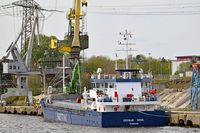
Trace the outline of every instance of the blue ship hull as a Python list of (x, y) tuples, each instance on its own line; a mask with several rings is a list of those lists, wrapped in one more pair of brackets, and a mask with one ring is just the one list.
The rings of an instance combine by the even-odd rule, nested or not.
[(166, 116), (165, 111), (160, 110), (152, 111), (147, 111), (137, 112), (139, 111), (131, 112), (100, 112), (85, 110), (76, 110), (64, 109), (47, 107), (43, 107), (43, 112), (45, 121), (60, 122), (64, 122), (70, 124), (84, 125), (88, 126), (103, 127), (118, 127), (147, 126), (165, 126), (167, 120)]

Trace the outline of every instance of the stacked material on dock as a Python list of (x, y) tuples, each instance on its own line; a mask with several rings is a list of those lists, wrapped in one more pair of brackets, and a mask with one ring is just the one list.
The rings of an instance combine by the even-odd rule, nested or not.
[(37, 107), (39, 108), (32, 106), (0, 106), (0, 113), (16, 114), (33, 115), (43, 115), (41, 108)]

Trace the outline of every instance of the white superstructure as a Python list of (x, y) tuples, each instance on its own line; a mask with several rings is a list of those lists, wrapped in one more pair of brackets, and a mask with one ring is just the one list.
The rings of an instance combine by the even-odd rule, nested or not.
[(89, 92), (84, 91), (84, 104), (86, 105), (90, 104), (91, 105), (91, 109), (101, 112), (105, 112), (126, 111), (152, 111), (158, 108), (159, 103), (160, 103), (157, 99), (155, 94), (156, 90), (151, 88), (150, 79), (151, 76), (145, 76), (141, 73), (139, 69), (128, 69), (123, 70), (115, 70), (121, 74), (119, 75), (101, 75), (100, 71), (99, 70), (97, 75), (92, 75), (91, 78), (92, 85), (93, 89), (89, 90)]

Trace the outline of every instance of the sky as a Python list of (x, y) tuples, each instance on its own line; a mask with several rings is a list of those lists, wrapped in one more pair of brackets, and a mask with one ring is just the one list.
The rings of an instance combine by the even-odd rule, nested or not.
[[(115, 53), (117, 53), (119, 57), (124, 57), (125, 53), (115, 51), (118, 49), (122, 49), (122, 47), (118, 45), (118, 41), (123, 37), (119, 35), (119, 32), (123, 32), (125, 29), (134, 34), (130, 41), (137, 44), (130, 47), (136, 50), (129, 53), (133, 55), (143, 54), (146, 56), (151, 56), (156, 58), (163, 57), (167, 59), (175, 59), (176, 56), (195, 55), (200, 55), (200, 14), (196, 15), (152, 15), (146, 14), (140, 15), (128, 14), (133, 11), (139, 11), (143, 12), (154, 11), (160, 12), (164, 9), (172, 11), (176, 10), (173, 5), (182, 5), (179, 10), (183, 11), (187, 10), (191, 11), (195, 10), (200, 11), (200, 0), (88, 0), (87, 26), (87, 30), (89, 37), (89, 48), (86, 52), (86, 57), (97, 56), (107, 56), (113, 59), (115, 58)], [(21, 28), (21, 18), (14, 16), (0, 15), (0, 58), (6, 54), (6, 50), (12, 41), (14, 41)], [(41, 33), (48, 35), (54, 35), (62, 40), (68, 28), (68, 22), (66, 18), (66, 12), (62, 13), (55, 12), (53, 13), (45, 13), (46, 17)], [(72, 0), (36, 0), (43, 8), (67, 11), (72, 5)], [(17, 0), (1, 0), (0, 5), (4, 5)], [(185, 9), (185, 3), (194, 6), (193, 3), (197, 3), (195, 9), (191, 8)], [(160, 5), (162, 6), (156, 6), (156, 9), (152, 9), (147, 5)], [(9, 11), (8, 9), (4, 10), (0, 9), (0, 13)], [(170, 9), (166, 8), (161, 5), (170, 5)], [(126, 15), (122, 14), (118, 14), (118, 12), (128, 12)]]

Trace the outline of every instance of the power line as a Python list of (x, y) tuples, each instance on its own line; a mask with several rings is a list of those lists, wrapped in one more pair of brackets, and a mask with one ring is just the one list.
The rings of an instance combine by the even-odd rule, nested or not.
[(200, 5), (200, 3), (169, 3), (167, 4), (145, 4), (137, 5), (133, 4), (129, 5), (131, 4), (126, 5), (122, 5), (108, 6), (91, 6), (89, 7), (98, 8), (102, 8), (102, 7), (106, 8), (110, 8), (117, 7), (115, 8), (126, 7), (134, 7), (132, 8), (141, 7), (162, 7), (169, 6), (167, 7), (172, 6), (170, 7), (175, 6), (195, 6)]
[[(89, 6), (88, 13), (91, 14), (99, 14), (118, 15), (199, 15), (200, 13), (200, 3), (196, 2), (197, 3), (177, 3), (159, 4), (154, 4), (136, 5), (123, 5), (117, 6), (119, 5), (113, 6)], [(0, 12), (0, 16), (13, 16), (15, 15), (11, 13), (7, 11), (8, 12), (3, 12), (1, 9), (14, 8), (13, 5), (7, 5), (5, 6), (0, 6)], [(42, 10), (47, 11), (53, 11), (64, 10), (64, 8), (62, 6), (61, 8), (57, 7), (57, 0), (56, 0), (55, 7), (53, 10), (42, 9)], [(52, 12), (45, 20), (52, 16), (53, 14)], [(20, 16), (22, 16), (22, 14), (20, 11)], [(175, 10), (170, 10), (170, 9), (174, 9)], [(139, 10), (142, 9), (144, 10)], [(60, 11), (63, 12), (65, 11)]]
[(97, 11), (91, 11), (87, 13), (92, 14), (98, 14), (113, 15), (200, 15), (200, 11), (182, 11), (166, 12), (127, 12), (113, 11), (114, 12), (110, 11), (103, 11), (105, 12)]
[(181, 3), (177, 4), (173, 3), (174, 4), (157, 4), (151, 5), (129, 5), (111, 6), (95, 6), (89, 7), (89, 11), (88, 12), (92, 14), (102, 14), (121, 15), (199, 15), (200, 13), (200, 3)]
[[(13, 14), (12, 10), (9, 9), (11, 9), (19, 7), (24, 8), (28, 8), (26, 9), (31, 8), (32, 8), (32, 5), (30, 3), (26, 5), (25, 5), (23, 0), (20, 1), (11, 3), (11, 4), (4, 5), (0, 6), (0, 16), (15, 16), (17, 15)], [(41, 15), (42, 13), (41, 11), (52, 12), (51, 14), (54, 14), (52, 13), (55, 12), (64, 12), (62, 11), (57, 10), (57, 0), (55, 2), (55, 8), (53, 9), (47, 9), (40, 7), (38, 3), (36, 2), (34, 2), (37, 6), (33, 8), (39, 8), (40, 10), (40, 11)], [(21, 17), (23, 17), (23, 13), (22, 10), (23, 10), (22, 8), (20, 12), (17, 13), (20, 14)], [(49, 15), (48, 17), (47, 18), (51, 17), (53, 15)], [(4, 11), (7, 10), (7, 11), (5, 14)]]
[[(58, 4), (57, 0), (55, 2), (55, 6), (53, 10), (50, 11), (52, 11), (51, 14), (44, 19), (44, 20), (48, 20), (51, 16), (52, 18), (52, 15), (55, 13), (53, 11), (58, 11), (57, 8), (57, 4)], [(62, 11), (61, 10), (61, 12), (62, 12)]]
[(168, 9), (166, 10), (173, 9), (179, 9), (177, 10), (183, 9), (181, 10), (185, 9), (183, 10), (188, 9), (200, 9), (200, 5), (196, 5), (192, 6), (167, 6), (151, 7), (126, 7), (120, 6), (122, 7), (118, 7), (112, 6), (114, 7), (89, 7), (89, 10), (131, 10), (129, 9), (134, 10), (143, 10), (141, 9), (145, 10), (143, 9), (148, 10), (146, 9), (150, 10), (154, 10), (159, 9), (164, 10)]

